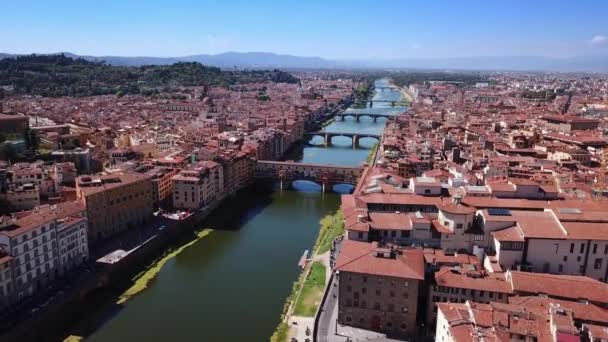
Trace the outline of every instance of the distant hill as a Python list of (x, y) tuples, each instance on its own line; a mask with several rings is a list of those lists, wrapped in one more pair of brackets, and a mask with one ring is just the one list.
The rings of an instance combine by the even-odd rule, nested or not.
[(92, 61), (104, 61), (110, 64), (120, 66), (164, 65), (173, 64), (177, 62), (197, 62), (202, 64), (224, 68), (309, 68), (331, 68), (340, 66), (338, 62), (327, 60), (317, 57), (304, 57), (261, 52), (248, 52), (244, 53), (236, 52), (227, 52), (214, 55), (204, 54), (179, 57), (132, 57), (110, 56), (80, 56), (69, 53), (64, 53), (68, 56), (76, 58), (80, 57)]
[(299, 79), (289, 73), (278, 70), (225, 70), (212, 66), (206, 66), (196, 62), (179, 62), (169, 65), (119, 66), (78, 58), (69, 57), (62, 54), (53, 55), (29, 55), (0, 59), (0, 85), (10, 85), (16, 94), (28, 94), (55, 97), (62, 96), (86, 96), (108, 94), (115, 94), (119, 95), (132, 94), (155, 95), (161, 91), (170, 92), (185, 86), (221, 86), (226, 87), (239, 84), (257, 82), (298, 83)]
[[(565, 71), (608, 72), (608, 55), (594, 55), (563, 58), (557, 58), (537, 56), (493, 56), (442, 58), (423, 58), (379, 59), (373, 60), (369, 59), (333, 60), (316, 57), (307, 57), (277, 54), (266, 52), (229, 52), (218, 54), (203, 54), (179, 57), (149, 57), (97, 56), (81, 56), (65, 52), (66, 57), (82, 58), (89, 61), (104, 61), (109, 64), (117, 66), (168, 65), (178, 62), (195, 62), (224, 69), (243, 68), (259, 69), (270, 68), (297, 69), (387, 69), (428, 69), (481, 70), (545, 71)], [(14, 55), (0, 53), (0, 59)]]

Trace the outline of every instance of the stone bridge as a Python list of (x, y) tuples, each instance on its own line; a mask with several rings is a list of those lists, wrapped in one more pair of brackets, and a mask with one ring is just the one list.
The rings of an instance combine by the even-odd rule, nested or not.
[(409, 104), (409, 102), (405, 100), (368, 100), (367, 102), (370, 108), (373, 108), (375, 102), (376, 103), (390, 103), (391, 105), (391, 107), (400, 106), (408, 106)]
[(313, 164), (279, 161), (272, 161), (258, 160), (255, 172), (255, 178), (262, 179), (271, 179), (280, 181), (282, 189), (288, 187), (293, 181), (302, 180), (312, 181), (321, 185), (324, 192), (336, 184), (349, 184), (356, 186), (357, 182), (363, 171), (364, 167), (337, 166), (331, 165)]
[(333, 115), (343, 120), (347, 117), (354, 117), (358, 123), (360, 121), (360, 117), (365, 116), (372, 118), (374, 122), (376, 122), (378, 118), (387, 118), (396, 117), (396, 115), (392, 114), (367, 113), (363, 112), (344, 112), (340, 113), (337, 113)]
[(315, 136), (320, 136), (324, 138), (324, 146), (331, 146), (333, 137), (347, 137), (352, 139), (352, 147), (359, 147), (359, 142), (361, 138), (373, 138), (380, 141), (381, 136), (377, 134), (361, 133), (337, 132), (328, 132), (320, 131), (318, 132), (308, 132), (304, 135), (311, 138)]

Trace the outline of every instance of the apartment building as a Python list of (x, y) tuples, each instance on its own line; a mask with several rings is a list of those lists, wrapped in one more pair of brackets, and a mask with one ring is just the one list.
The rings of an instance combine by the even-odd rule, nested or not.
[(15, 134), (19, 134), (24, 135), (29, 128), (29, 117), (22, 115), (14, 115), (4, 114), (0, 113), (0, 132), (2, 133)]
[(132, 172), (124, 172), (115, 174), (90, 176), (79, 176), (76, 181), (76, 188), (77, 198), (86, 205), (89, 220), (88, 239), (93, 244), (100, 240), (108, 238), (125, 230), (134, 228), (146, 222), (152, 215), (153, 209), (152, 186), (149, 175)]
[(224, 192), (224, 178), (223, 167), (218, 163), (211, 161), (202, 161), (183, 170), (171, 178), (173, 193), (173, 206), (177, 208), (195, 210), (203, 207), (222, 197)]
[(0, 309), (6, 308), (13, 304), (14, 298), (13, 294), (15, 290), (13, 280), (13, 267), (12, 269), (13, 258), (4, 251), (0, 249)]
[(468, 300), (483, 303), (497, 302), (508, 303), (509, 297), (516, 296), (541, 295), (549, 298), (574, 301), (583, 301), (606, 308), (608, 304), (608, 285), (588, 277), (514, 271), (490, 273), (482, 269), (472, 268), (457, 268), (443, 267), (434, 274), (434, 280), (429, 289), (429, 300), (427, 304), (427, 326), (432, 327), (437, 317), (437, 303), (463, 303)]
[(38, 186), (34, 184), (25, 184), (21, 185), (9, 185), (7, 190), (4, 192), (0, 192), (0, 199), (4, 200), (14, 211), (29, 210), (34, 208), (40, 204), (40, 194)]
[(168, 207), (172, 204), (173, 188), (172, 177), (178, 173), (178, 169), (161, 167), (155, 167), (145, 172), (146, 174), (151, 176), (152, 190), (152, 195), (154, 207), (156, 209), (160, 207)]
[(513, 269), (518, 268), (536, 272), (555, 273), (573, 275), (584, 275), (604, 282), (608, 282), (608, 222), (602, 210), (596, 211), (589, 211), (578, 208), (554, 208), (541, 211), (507, 210), (485, 209), (478, 212), (483, 222), (483, 228), (486, 234), (490, 233), (491, 240), (488, 246), (490, 250), (495, 250), (497, 261), (503, 269)]
[(224, 180), (224, 191), (228, 194), (232, 194), (250, 181), (253, 177), (255, 171), (256, 161), (249, 153), (242, 152), (238, 152), (231, 150), (225, 150), (220, 154), (219, 154), (216, 160), (223, 168)]
[(393, 247), (380, 247), (378, 243), (371, 243), (345, 240), (342, 245), (341, 251), (336, 262), (335, 270), (339, 280), (338, 323), (385, 333), (390, 336), (399, 337), (414, 336), (417, 332), (418, 297), (421, 284), (424, 279), (424, 263), (422, 250), (410, 249), (400, 249)]
[(580, 313), (559, 305), (550, 303), (548, 307), (530, 308), (522, 304), (510, 304), (494, 302), (487, 304), (468, 301), (464, 303), (440, 303), (436, 331), (436, 341), (447, 342), (499, 341), (521, 341), (525, 342), (544, 341), (581, 341), (581, 334), (574, 322), (580, 323)]
[(13, 296), (16, 301), (32, 295), (52, 282), (57, 277), (79, 266), (88, 259), (88, 252), (86, 231), (87, 227), (86, 209), (82, 203), (76, 202), (64, 202), (57, 205), (41, 207), (16, 217), (4, 219), (0, 228), (0, 249), (12, 259), (10, 265), (12, 269)]

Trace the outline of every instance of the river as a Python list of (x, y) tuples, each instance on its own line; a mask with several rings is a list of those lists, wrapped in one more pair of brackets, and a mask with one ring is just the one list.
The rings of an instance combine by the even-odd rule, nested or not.
[[(318, 233), (319, 221), (323, 216), (334, 212), (339, 206), (339, 195), (332, 192), (320, 193), (318, 185), (294, 181), (294, 190), (281, 191), (271, 186), (259, 186), (239, 193), (236, 198), (226, 201), (209, 217), (201, 228), (214, 228), (213, 232), (167, 262), (156, 278), (144, 292), (127, 302), (90, 337), (88, 341), (267, 341), (278, 323), (284, 302), (300, 272), (297, 263), (304, 250), (311, 248)], [(359, 165), (366, 160), (369, 150), (376, 142), (372, 139), (362, 139), (359, 148), (353, 149), (350, 138), (336, 137), (331, 147), (315, 146), (323, 141), (319, 136), (294, 153), (299, 161), (309, 163), (348, 165)], [(325, 127), (328, 132), (360, 132), (381, 134), (386, 119), (375, 121), (363, 116), (358, 123), (352, 116), (343, 121), (335, 121)], [(396, 91), (382, 88), (387, 86), (387, 80), (376, 80), (375, 100), (399, 100), (401, 95)], [(404, 110), (389, 103), (374, 103), (372, 111), (387, 112)]]

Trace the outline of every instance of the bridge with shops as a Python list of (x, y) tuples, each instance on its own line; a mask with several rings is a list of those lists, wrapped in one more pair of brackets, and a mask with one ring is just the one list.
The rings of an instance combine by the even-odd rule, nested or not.
[(305, 133), (305, 136), (312, 138), (316, 136), (324, 137), (324, 146), (331, 146), (333, 137), (347, 137), (352, 139), (352, 146), (356, 148), (359, 144), (360, 139), (365, 138), (372, 138), (380, 141), (381, 136), (377, 134), (364, 133), (336, 132), (329, 132), (321, 131), (317, 132), (309, 132)]
[(337, 184), (349, 184), (355, 186), (364, 169), (363, 167), (340, 166), (331, 165), (313, 164), (300, 163), (287, 161), (272, 161), (258, 160), (255, 172), (255, 178), (260, 179), (267, 179), (279, 181), (282, 189), (288, 188), (293, 181), (302, 180), (306, 180), (314, 182), (322, 186), (324, 192), (330, 189)]

